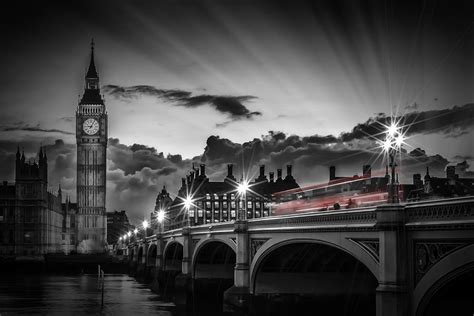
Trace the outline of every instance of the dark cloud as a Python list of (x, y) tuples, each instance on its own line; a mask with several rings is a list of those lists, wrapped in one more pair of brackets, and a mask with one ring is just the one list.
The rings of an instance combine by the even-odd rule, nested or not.
[(67, 135), (74, 135), (74, 133), (72, 132), (56, 129), (47, 129), (43, 128), (38, 124), (35, 126), (30, 126), (30, 125), (23, 122), (20, 122), (13, 124), (10, 126), (0, 126), (0, 131), (21, 131), (38, 132), (53, 133), (57, 133)]
[(466, 160), (456, 164), (456, 171), (459, 175), (461, 177), (470, 177), (470, 178), (474, 177), (474, 171), (468, 170), (470, 169), (470, 165), (468, 164)]
[(135, 99), (143, 95), (146, 95), (158, 98), (165, 101), (172, 102), (177, 106), (183, 106), (189, 108), (199, 107), (205, 105), (210, 105), (215, 108), (218, 112), (228, 115), (234, 120), (243, 119), (249, 119), (253, 117), (262, 115), (262, 113), (257, 111), (250, 111), (243, 103), (256, 99), (256, 96), (223, 96), (203, 94), (204, 95), (192, 95), (192, 92), (170, 89), (172, 90), (163, 89), (159, 89), (153, 86), (143, 85), (127, 87), (123, 87), (115, 85), (105, 85), (103, 88), (105, 92), (119, 99), (128, 100)]
[(75, 117), (62, 117), (58, 120), (61, 120), (69, 123), (71, 122), (75, 122)]
[[(455, 106), (451, 108), (438, 110), (422, 111), (414, 111), (395, 118), (397, 122), (400, 121), (406, 127), (407, 135), (419, 134), (440, 133), (446, 136), (453, 137), (458, 137), (467, 133), (474, 125), (474, 104), (470, 103), (462, 106)], [(354, 139), (358, 139), (376, 135), (383, 137), (383, 125), (390, 125), (391, 118), (380, 112), (377, 116), (370, 118), (364, 123), (359, 124), (353, 128), (351, 132), (341, 134), (340, 137), (343, 141), (350, 141)]]
[(178, 169), (174, 167), (165, 167), (157, 171), (157, 175), (162, 176), (166, 176), (176, 172)]

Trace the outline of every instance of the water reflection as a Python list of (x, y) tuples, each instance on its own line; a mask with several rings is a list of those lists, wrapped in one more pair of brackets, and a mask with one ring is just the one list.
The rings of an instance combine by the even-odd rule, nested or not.
[(38, 314), (47, 315), (69, 315), (73, 314), (80, 315), (88, 314), (99, 315), (145, 315), (150, 314), (167, 316), (172, 314), (173, 304), (161, 301), (159, 297), (144, 285), (136, 282), (134, 278), (122, 274), (118, 275), (106, 275), (104, 286), (104, 307), (101, 306), (101, 291), (97, 288), (98, 282), (96, 275), (65, 276), (55, 275), (0, 275), (0, 312), (2, 316), (23, 314), (24, 315)]

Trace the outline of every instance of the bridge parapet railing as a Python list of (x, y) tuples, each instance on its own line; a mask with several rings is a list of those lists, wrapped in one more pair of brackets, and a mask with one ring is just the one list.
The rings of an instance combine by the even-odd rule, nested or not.
[(366, 207), (362, 208), (345, 210), (321, 211), (317, 211), (267, 217), (263, 218), (249, 220), (249, 230), (258, 230), (259, 228), (274, 229), (280, 229), (296, 227), (303, 227), (319, 229), (331, 229), (372, 228), (375, 226), (377, 217), (376, 214), (376, 207)]
[(230, 233), (234, 231), (234, 221), (228, 221), (226, 222), (212, 223), (208, 223), (197, 226), (192, 226), (191, 229), (191, 233), (192, 235), (196, 235), (214, 233)]
[(426, 201), (407, 204), (405, 209), (407, 216), (407, 226), (445, 225), (474, 225), (474, 197), (470, 196), (469, 197), (451, 198)]

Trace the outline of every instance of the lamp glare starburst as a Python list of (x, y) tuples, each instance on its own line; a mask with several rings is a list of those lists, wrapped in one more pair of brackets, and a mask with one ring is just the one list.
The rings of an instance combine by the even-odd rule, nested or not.
[(187, 196), (184, 201), (184, 206), (187, 210), (188, 209), (191, 207), (193, 200), (192, 202), (192, 198), (191, 196)]
[(239, 184), (237, 189), (238, 193), (242, 195), (246, 193), (248, 191), (249, 187), (249, 183), (245, 180), (243, 180), (242, 183)]
[(163, 210), (159, 210), (157, 214), (157, 219), (159, 223), (163, 222), (163, 221), (165, 217), (165, 212)]

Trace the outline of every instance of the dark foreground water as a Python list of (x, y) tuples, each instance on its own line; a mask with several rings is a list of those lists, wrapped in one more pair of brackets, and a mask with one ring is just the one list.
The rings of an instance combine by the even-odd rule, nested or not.
[(0, 315), (100, 315), (172, 315), (173, 303), (160, 301), (160, 297), (145, 286), (139, 283), (133, 278), (123, 274), (105, 275), (104, 292), (104, 307), (101, 306), (101, 292), (98, 288), (97, 275), (73, 275), (69, 276), (53, 275), (25, 275), (13, 274), (11, 275), (0, 275)]

